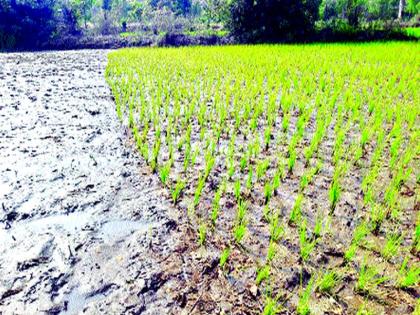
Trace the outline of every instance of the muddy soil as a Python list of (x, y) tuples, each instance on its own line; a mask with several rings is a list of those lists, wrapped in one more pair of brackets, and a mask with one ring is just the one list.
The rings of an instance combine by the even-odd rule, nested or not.
[(163, 292), (162, 285), (170, 286), (170, 279), (182, 276), (178, 256), (174, 254), (180, 234), (177, 224), (180, 220), (172, 209), (156, 176), (152, 175), (133, 147), (128, 132), (118, 121), (109, 89), (104, 79), (107, 51), (86, 50), (80, 51), (0, 54), (0, 303), (0, 314), (166, 314), (171, 312), (177, 297)]

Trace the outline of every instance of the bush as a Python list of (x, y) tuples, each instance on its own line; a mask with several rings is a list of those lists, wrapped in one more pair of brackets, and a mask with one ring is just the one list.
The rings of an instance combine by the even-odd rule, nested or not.
[(228, 25), (233, 35), (237, 37), (240, 42), (267, 42), (286, 41), (301, 40), (310, 35), (313, 34), (315, 23), (318, 17), (319, 0), (239, 0), (232, 2), (230, 9), (231, 16)]
[(0, 1), (0, 48), (4, 49), (8, 49), (17, 47), (22, 48), (30, 48), (37, 47), (50, 38), (54, 31), (54, 12), (53, 8), (54, 4), (54, 0), (20, 1), (13, 0), (11, 1)]

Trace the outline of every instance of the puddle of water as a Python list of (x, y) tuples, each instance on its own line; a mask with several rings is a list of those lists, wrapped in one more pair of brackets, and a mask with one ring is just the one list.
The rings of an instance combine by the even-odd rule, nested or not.
[(156, 226), (156, 224), (137, 221), (121, 220), (116, 220), (114, 221), (109, 221), (102, 225), (100, 232), (102, 239), (107, 243), (111, 242), (115, 240), (121, 239), (137, 231), (146, 232)]
[(80, 229), (88, 223), (91, 218), (90, 213), (86, 212), (77, 212), (67, 215), (58, 215), (50, 216), (45, 218), (37, 219), (22, 223), (16, 223), (18, 224), (7, 230), (3, 229), (0, 230), (0, 243), (6, 244), (14, 239), (18, 240), (24, 238), (26, 233), (31, 232), (40, 234), (52, 230), (64, 230), (65, 232), (72, 233)]
[(66, 310), (60, 313), (62, 315), (75, 315), (81, 313), (86, 305), (90, 303), (103, 298), (106, 297), (104, 294), (99, 294), (89, 297), (88, 297), (84, 294), (80, 293), (78, 289), (73, 289), (63, 300), (67, 301), (67, 305)]

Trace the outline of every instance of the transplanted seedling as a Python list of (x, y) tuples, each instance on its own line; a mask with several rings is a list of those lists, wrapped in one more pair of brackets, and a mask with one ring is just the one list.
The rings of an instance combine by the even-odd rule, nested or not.
[(376, 266), (368, 266), (366, 263), (367, 258), (364, 257), (360, 268), (358, 280), (355, 287), (356, 291), (368, 294), (377, 293), (377, 287), (384, 282), (389, 279), (386, 277), (380, 276), (380, 272)]
[(336, 271), (331, 270), (327, 270), (323, 275), (317, 282), (317, 289), (319, 292), (330, 293), (331, 293), (332, 290), (337, 284), (340, 279), (340, 277)]
[(403, 235), (395, 234), (389, 234), (386, 241), (384, 246), (381, 251), (382, 256), (386, 259), (388, 260), (395, 256), (397, 253), (400, 247), (401, 242), (403, 238)]
[(182, 191), (185, 187), (185, 182), (179, 178), (178, 179), (176, 182), (175, 186), (172, 190), (171, 192), (172, 196), (172, 199), (175, 205), (177, 203), (180, 197)]
[(260, 268), (257, 270), (256, 283), (258, 285), (263, 281), (269, 278), (270, 274), (270, 266), (268, 265), (264, 265), (264, 266)]
[(313, 276), (312, 276), (307, 285), (305, 289), (301, 291), (299, 295), (299, 299), (297, 307), (297, 313), (300, 315), (309, 315), (310, 313), (310, 299), (315, 281), (315, 277)]
[(407, 256), (404, 260), (400, 268), (399, 273), (398, 286), (402, 288), (405, 288), (415, 286), (419, 284), (420, 284), (420, 264), (416, 262), (412, 262), (411, 266), (408, 266), (409, 257)]
[(300, 255), (303, 261), (306, 261), (309, 257), (310, 254), (315, 247), (317, 242), (316, 238), (312, 240), (308, 239), (307, 234), (306, 223), (306, 219), (305, 219), (301, 221), (299, 231), (300, 251)]

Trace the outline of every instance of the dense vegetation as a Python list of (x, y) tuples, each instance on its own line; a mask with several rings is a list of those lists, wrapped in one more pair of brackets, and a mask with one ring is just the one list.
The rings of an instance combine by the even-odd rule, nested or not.
[(230, 33), (235, 41), (251, 42), (347, 39), (371, 39), (377, 37), (374, 32), (379, 31), (382, 38), (390, 37), (388, 31), (397, 29), (401, 26), (417, 26), (419, 22), (420, 0), (258, 0), (129, 0), (0, 0), (0, 48), (24, 47), (28, 48), (39, 47), (48, 42), (63, 40), (70, 36), (83, 37), (95, 37), (112, 34), (118, 38), (119, 33), (123, 38), (141, 36), (148, 38), (160, 38), (169, 34), (183, 34), (187, 36), (223, 36)]
[(258, 286), (257, 309), (246, 309), (251, 314), (275, 314), (284, 308), (299, 314), (319, 313), (354, 314), (418, 314), (420, 231), (420, 217), (418, 197), (420, 180), (419, 79), (420, 49), (416, 43), (238, 46), (216, 47), (124, 49), (110, 54), (106, 75), (114, 96), (118, 115), (131, 128), (137, 149), (163, 183), (176, 208), (186, 215), (195, 234), (195, 243), (207, 251), (219, 253), (220, 277), (245, 284), (241, 299), (245, 306), (250, 296), (249, 287)]

